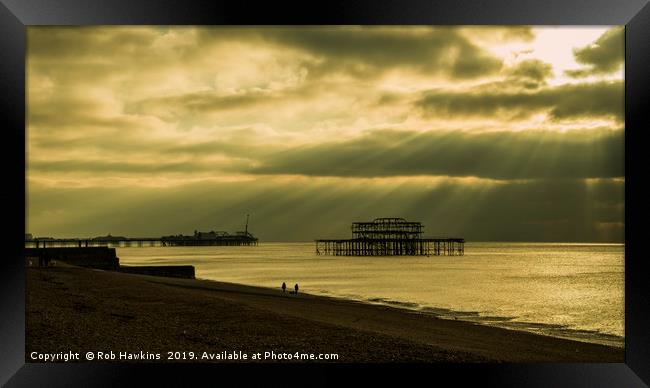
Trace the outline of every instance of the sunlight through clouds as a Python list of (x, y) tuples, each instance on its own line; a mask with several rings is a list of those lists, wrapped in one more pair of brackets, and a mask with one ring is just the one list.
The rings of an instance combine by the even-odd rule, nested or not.
[[(86, 233), (146, 234), (175, 233), (239, 222), (242, 214), (255, 214), (258, 234), (266, 239), (306, 240), (349, 224), (350, 218), (405, 217), (476, 240), (498, 239), (508, 232), (514, 240), (623, 241), (624, 203), (623, 27), (444, 26), (204, 27), (33, 27), (27, 29), (27, 166), (28, 232), (58, 236)], [(301, 220), (303, 227), (289, 228), (291, 220)], [(495, 209), (503, 211), (502, 221), (493, 217)], [(503, 219), (510, 220), (514, 226), (504, 228)]]

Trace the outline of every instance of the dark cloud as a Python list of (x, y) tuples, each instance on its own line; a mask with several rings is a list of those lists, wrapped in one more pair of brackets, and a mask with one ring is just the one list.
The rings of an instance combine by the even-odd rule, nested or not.
[(533, 92), (527, 91), (510, 91), (490, 90), (482, 88), (460, 92), (441, 90), (427, 92), (415, 105), (427, 115), (443, 115), (447, 117), (467, 116), (472, 117), (491, 117), (499, 119), (525, 118), (540, 112), (549, 112), (551, 119), (594, 118), (613, 118), (620, 121), (624, 121), (624, 85), (622, 81), (580, 84), (568, 84), (538, 89)]
[(622, 26), (609, 29), (593, 43), (588, 46), (573, 50), (577, 62), (589, 66), (583, 69), (571, 70), (565, 72), (570, 76), (578, 78), (595, 74), (604, 74), (613, 72), (619, 70), (624, 62), (625, 55), (624, 48), (624, 34), (625, 28)]
[[(420, 175), (487, 178), (501, 180), (522, 179), (610, 178), (624, 176), (624, 136), (622, 130), (597, 129), (582, 129), (563, 133), (555, 131), (539, 131), (470, 133), (459, 131), (414, 132), (383, 130), (374, 131), (356, 139), (305, 146), (250, 144), (239, 139), (191, 142), (182, 144), (152, 140), (150, 144), (134, 141), (130, 138), (116, 138), (115, 142), (99, 141), (94, 138), (80, 138), (73, 140), (49, 141), (45, 139), (31, 142), (35, 155), (29, 162), (30, 173), (40, 174), (77, 172), (89, 174), (117, 174), (121, 176), (184, 173), (190, 175), (218, 174), (226, 172), (230, 174), (248, 174), (367, 177), (414, 176)], [(59, 160), (39, 159), (40, 149), (59, 150)], [(72, 154), (68, 159), (66, 152), (83, 151), (91, 155), (104, 155), (105, 160), (87, 159)]]
[(565, 132), (543, 131), (468, 133), (457, 131), (439, 131), (422, 133), (398, 131), (376, 131), (354, 140), (327, 143), (310, 147), (291, 149), (261, 161), (261, 166), (250, 170), (255, 173), (296, 174), (320, 176), (371, 177), (429, 175), (465, 177), (469, 176), (496, 179), (554, 179), (577, 178), (618, 177), (624, 176), (624, 132), (604, 129), (586, 129)]
[(425, 34), (399, 33), (369, 28), (354, 34), (341, 30), (318, 31), (314, 30), (302, 31), (295, 31), (282, 37), (283, 42), (306, 49), (317, 55), (328, 59), (318, 70), (325, 68), (330, 71), (342, 67), (360, 73), (370, 70), (378, 70), (382, 71), (402, 66), (428, 74), (446, 73), (455, 78), (472, 78), (497, 72), (502, 66), (501, 60), (488, 54), (452, 29), (442, 29), (430, 31)]
[(455, 27), (417, 28), (389, 27), (344, 27), (340, 26), (324, 27), (306, 27), (279, 27), (255, 29), (236, 28), (232, 29), (212, 28), (199, 30), (200, 42), (211, 43), (229, 38), (240, 40), (247, 40), (301, 50), (312, 56), (316, 61), (304, 61), (311, 75), (315, 76), (331, 73), (349, 73), (357, 77), (372, 76), (397, 67), (430, 75), (441, 74), (457, 78), (472, 78), (496, 73), (502, 68), (502, 60), (492, 55), (473, 43)]
[(507, 72), (507, 82), (510, 82), (521, 85), (525, 88), (530, 89), (545, 85), (547, 79), (553, 76), (552, 66), (549, 64), (539, 60), (525, 60), (508, 69)]
[(127, 107), (127, 112), (151, 114), (166, 121), (177, 121), (182, 118), (188, 122), (192, 123), (197, 119), (205, 118), (205, 115), (234, 110), (244, 110), (267, 105), (282, 98), (281, 94), (273, 94), (265, 92), (258, 92), (244, 93), (237, 95), (223, 95), (212, 92), (198, 92), (162, 97), (154, 97), (134, 103)]
[[(331, 123), (335, 121), (340, 125), (350, 124), (356, 122), (360, 109), (369, 114), (382, 114), (371, 110), (377, 106), (375, 95), (359, 88), (351, 82), (328, 82), (322, 80), (318, 82), (306, 82), (300, 85), (276, 90), (255, 88), (234, 93), (225, 93), (218, 91), (207, 91), (171, 94), (163, 97), (153, 96), (129, 103), (124, 107), (127, 114), (153, 116), (168, 123), (176, 123), (181, 130), (189, 129), (195, 126), (207, 128), (217, 125), (224, 127), (241, 126), (250, 126), (261, 123), (275, 128), (280, 132), (301, 132), (308, 131), (324, 122)], [(403, 109), (408, 110), (411, 104), (405, 103)], [(389, 119), (391, 115), (383, 115)]]
[(467, 26), (459, 28), (461, 32), (465, 33), (468, 38), (475, 40), (491, 42), (510, 42), (514, 41), (529, 42), (535, 38), (535, 34), (531, 26), (518, 26), (506, 25), (498, 26)]
[(154, 177), (158, 174), (173, 174), (177, 173), (186, 174), (201, 173), (209, 172), (216, 173), (230, 172), (250, 168), (249, 164), (246, 163), (240, 159), (232, 159), (221, 162), (205, 162), (193, 160), (189, 161), (173, 162), (146, 162), (124, 161), (109, 161), (81, 160), (77, 158), (66, 160), (52, 160), (44, 161), (36, 160), (29, 163), (28, 167), (31, 173), (58, 173), (79, 172), (89, 174), (103, 174), (110, 173), (119, 176), (138, 174), (150, 177)]
[(502, 93), (500, 94), (515, 93), (528, 93), (547, 85), (547, 81), (554, 77), (552, 65), (537, 59), (531, 59), (519, 62), (512, 66), (502, 69), (501, 76), (499, 80), (481, 83), (463, 92), (476, 95), (484, 93), (489, 94)]
[(30, 60), (51, 60), (56, 63), (72, 61), (77, 62), (84, 62), (89, 66), (99, 58), (110, 58), (114, 56), (123, 56), (128, 59), (126, 55), (135, 53), (144, 48), (149, 48), (165, 29), (154, 27), (146, 27), (104, 26), (100, 28), (93, 26), (30, 26), (27, 30), (27, 42), (28, 56)]
[[(30, 231), (38, 236), (49, 235), (56, 231), (56, 236), (94, 236), (107, 234), (137, 236), (157, 236), (175, 233), (191, 234), (193, 230), (242, 230), (246, 214), (252, 214), (249, 229), (264, 242), (275, 241), (312, 241), (317, 238), (348, 238), (350, 222), (385, 216), (397, 216), (425, 223), (425, 235), (458, 235), (472, 241), (556, 241), (623, 242), (624, 227), (611, 220), (622, 220), (624, 209), (624, 182), (607, 180), (591, 183), (579, 180), (537, 181), (488, 186), (450, 182), (434, 185), (418, 182), (403, 183), (366, 181), (361, 184), (347, 184), (345, 180), (316, 180), (294, 179), (244, 182), (202, 183), (163, 190), (132, 187), (126, 188), (109, 187), (81, 189), (57, 188), (36, 188), (28, 198), (31, 224)], [(603, 208), (602, 201), (616, 205)], [(603, 229), (603, 223), (609, 223), (610, 227)]]
[[(167, 28), (163, 27), (131, 28), (105, 26), (100, 28), (94, 27), (29, 27), (28, 32), (28, 54), (30, 65), (39, 67), (43, 74), (50, 74), (63, 66), (78, 67), (78, 73), (103, 77), (128, 71), (136, 64), (151, 70), (173, 63), (205, 62), (204, 53), (211, 47), (240, 43), (260, 47), (300, 52), (296, 60), (309, 71), (309, 76), (317, 78), (333, 73), (342, 73), (360, 77), (373, 77), (386, 71), (398, 68), (429, 75), (441, 75), (462, 79), (473, 78), (497, 73), (502, 68), (502, 61), (476, 44), (457, 27), (347, 26), (253, 27), (241, 27)], [(484, 28), (482, 33), (494, 40), (529, 40), (532, 33), (529, 27), (513, 28)], [(174, 41), (173, 49), (158, 46), (161, 40), (177, 32), (185, 32), (183, 43)], [(66, 73), (59, 70), (57, 76), (67, 78)], [(220, 54), (228, 55), (227, 49)]]
[(181, 121), (191, 122), (209, 119), (212, 115), (229, 112), (272, 109), (279, 104), (289, 104), (306, 98), (314, 97), (314, 89), (303, 87), (285, 91), (253, 90), (235, 94), (223, 94), (212, 91), (177, 94), (163, 97), (154, 97), (141, 100), (128, 105), (124, 110), (128, 113), (153, 115), (165, 121)]

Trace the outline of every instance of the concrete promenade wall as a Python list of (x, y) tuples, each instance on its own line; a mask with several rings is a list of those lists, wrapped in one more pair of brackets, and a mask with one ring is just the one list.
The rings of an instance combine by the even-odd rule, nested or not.
[(120, 266), (119, 271), (129, 273), (156, 276), (170, 277), (194, 279), (195, 277), (195, 270), (194, 266), (186, 265), (177, 265), (175, 266)]
[(138, 274), (157, 276), (195, 279), (195, 267), (190, 265), (170, 266), (120, 266), (115, 248), (103, 247), (49, 247), (47, 248), (25, 248), (25, 257), (28, 265), (36, 266), (41, 265), (50, 265), (52, 261), (59, 261), (76, 266)]
[(52, 248), (25, 248), (25, 254), (26, 258), (46, 258), (50, 260), (60, 261), (77, 266), (94, 268), (108, 270), (115, 270), (119, 269), (119, 258), (117, 258), (115, 248), (101, 247), (89, 247), (85, 248), (71, 247), (54, 247)]

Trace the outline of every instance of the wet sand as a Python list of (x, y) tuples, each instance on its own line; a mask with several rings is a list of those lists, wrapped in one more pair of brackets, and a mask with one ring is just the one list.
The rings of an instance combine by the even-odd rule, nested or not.
[[(31, 352), (80, 352), (82, 356), (89, 351), (162, 354), (160, 360), (146, 360), (150, 362), (169, 362), (167, 352), (191, 352), (200, 357), (204, 352), (221, 355), (241, 351), (250, 361), (253, 354), (337, 353), (339, 358), (334, 362), (624, 362), (624, 349), (555, 338), (459, 321), (447, 320), (408, 310), (301, 293), (295, 295), (272, 289), (202, 280), (178, 279), (129, 274), (59, 265), (53, 268), (27, 268), (26, 323), (26, 362), (34, 362), (30, 357)], [(233, 362), (221, 359), (198, 359), (202, 362)], [(266, 358), (264, 362), (288, 362)], [(135, 362), (116, 358), (115, 362)]]

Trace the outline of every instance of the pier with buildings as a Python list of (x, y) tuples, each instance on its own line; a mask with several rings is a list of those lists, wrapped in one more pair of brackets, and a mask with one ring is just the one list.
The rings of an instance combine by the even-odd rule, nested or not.
[(419, 222), (409, 222), (402, 218), (378, 218), (370, 222), (354, 222), (351, 227), (352, 239), (316, 239), (316, 254), (321, 255), (350, 256), (401, 256), (405, 255), (416, 256), (464, 255), (464, 239), (453, 237), (423, 238), (423, 225)]
[(258, 244), (258, 238), (248, 231), (248, 218), (247, 216), (245, 231), (237, 231), (234, 235), (227, 232), (221, 231), (200, 232), (195, 230), (193, 235), (173, 235), (158, 237), (131, 237), (115, 236), (109, 235), (90, 238), (66, 238), (34, 237), (30, 234), (25, 234), (25, 246), (33, 248), (60, 247), (104, 247), (159, 246), (163, 247), (184, 246), (254, 246)]
[(91, 238), (41, 238), (25, 239), (25, 247), (41, 248), (50, 247), (103, 247), (107, 246), (116, 247), (133, 247), (156, 246), (162, 247), (183, 246), (253, 246), (258, 244), (258, 238), (249, 233), (238, 232), (235, 234), (226, 234), (215, 232), (197, 232), (193, 235), (179, 235), (156, 237), (135, 237), (103, 236)]

